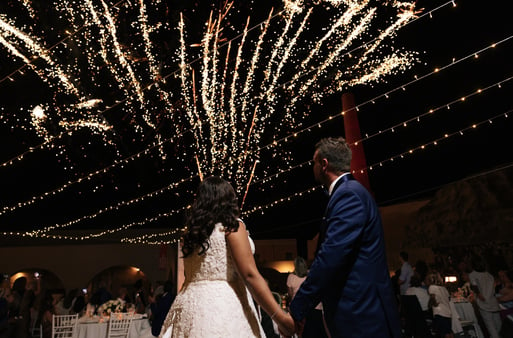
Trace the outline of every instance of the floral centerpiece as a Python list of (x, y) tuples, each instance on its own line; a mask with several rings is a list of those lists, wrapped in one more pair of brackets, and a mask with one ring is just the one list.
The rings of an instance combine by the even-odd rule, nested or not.
[(102, 315), (109, 315), (112, 313), (123, 312), (125, 309), (125, 303), (123, 300), (119, 299), (114, 299), (116, 300), (110, 300), (104, 303), (98, 307), (97, 312), (98, 314)]

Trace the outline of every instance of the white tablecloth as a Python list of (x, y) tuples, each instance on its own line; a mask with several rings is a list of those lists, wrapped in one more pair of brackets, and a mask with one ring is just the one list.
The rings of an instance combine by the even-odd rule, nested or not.
[(475, 330), (478, 338), (484, 338), (484, 336), (479, 325), (473, 306), (470, 302), (466, 302), (458, 301), (459, 302), (450, 301), (450, 305), (452, 314), (452, 328), (454, 333), (458, 333), (463, 331), (460, 320), (463, 321), (470, 321), (474, 323)]
[[(75, 338), (100, 338), (107, 337), (108, 326), (108, 322), (88, 322), (79, 320), (76, 331), (73, 336)], [(138, 319), (133, 319), (130, 327), (129, 338), (136, 338), (143, 337), (152, 338), (151, 329), (150, 323), (147, 318), (136, 318)]]

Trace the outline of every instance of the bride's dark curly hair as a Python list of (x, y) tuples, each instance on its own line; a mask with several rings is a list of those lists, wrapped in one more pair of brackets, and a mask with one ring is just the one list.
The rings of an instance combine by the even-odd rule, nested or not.
[(230, 183), (221, 178), (216, 176), (212, 176), (205, 179), (200, 185), (198, 189), (196, 199), (193, 204), (187, 217), (186, 222), (187, 230), (183, 237), (183, 244), (182, 251), (184, 258), (193, 253), (195, 249), (199, 249), (198, 255), (202, 255), (208, 250), (210, 245), (208, 240), (213, 231), (215, 224), (222, 223), (226, 232), (236, 232), (239, 226), (238, 220), (239, 214), (238, 200), (234, 190)]

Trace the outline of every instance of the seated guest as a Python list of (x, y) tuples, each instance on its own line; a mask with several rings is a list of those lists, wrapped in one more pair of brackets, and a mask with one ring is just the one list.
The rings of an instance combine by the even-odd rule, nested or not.
[(136, 313), (141, 314), (147, 313), (146, 312), (146, 307), (148, 303), (148, 301), (145, 290), (143, 284), (143, 280), (139, 278), (134, 285), (135, 290), (134, 294), (133, 299), (135, 305), (135, 309)]
[(486, 270), (486, 263), (482, 256), (476, 255), (472, 257), (472, 264), (473, 270), (469, 275), (470, 281), (475, 295), (477, 306), (487, 330), (491, 338), (499, 338), (502, 324), (500, 314), (500, 309), (497, 298), (495, 296), (495, 290), (494, 286), (495, 280), (493, 276)]
[(8, 296), (11, 295), (6, 292), (1, 296), (0, 297), (0, 338), (7, 338), (8, 336), (8, 303), (6, 297), (10, 297)]
[(107, 290), (105, 281), (101, 280), (103, 281), (100, 281), (99, 288), (95, 291), (91, 297), (90, 302), (90, 303), (96, 307), (96, 308), (108, 301), (112, 299), (112, 296), (108, 290)]
[(67, 315), (72, 313), (73, 305), (76, 300), (78, 292), (78, 289), (72, 289), (63, 297), (59, 300), (55, 306), (55, 310), (57, 314), (63, 315)]
[(173, 291), (174, 286), (172, 281), (167, 281), (164, 285), (164, 292), (161, 296), (157, 298), (156, 302), (151, 304), (152, 322), (151, 326), (152, 336), (158, 337), (160, 333), (162, 325), (173, 302), (175, 298), (175, 295)]
[(496, 293), (499, 301), (502, 302), (513, 301), (513, 284), (512, 280), (510, 276), (511, 272), (507, 270), (503, 269), (498, 271), (498, 277), (499, 281), (496, 287)]
[(128, 289), (124, 287), (121, 287), (118, 292), (118, 299), (122, 301), (126, 304), (130, 304), (131, 302), (130, 296), (128, 294)]
[(50, 291), (47, 291), (44, 297), (41, 305), (39, 318), (41, 318), (42, 336), (44, 338), (52, 338), (52, 318), (55, 313), (56, 315), (55, 308), (55, 299)]
[(71, 315), (72, 314), (79, 314), (79, 316), (81, 316), (85, 310), (86, 306), (86, 300), (85, 296), (82, 292), (80, 293), (79, 293), (72, 307)]
[(430, 272), (426, 278), (426, 285), (428, 285), (428, 292), (430, 296), (429, 306), (432, 308), (434, 318), (433, 319), (433, 326), (443, 338), (453, 338), (452, 325), (451, 321), (452, 315), (449, 302), (450, 296), (448, 291), (443, 284), (443, 280), (438, 272)]
[(419, 275), (416, 271), (410, 279), (410, 287), (406, 290), (405, 295), (415, 295), (418, 300), (423, 312), (427, 312), (429, 309), (429, 305), (428, 305), (430, 297), (426, 289), (422, 287), (422, 282)]

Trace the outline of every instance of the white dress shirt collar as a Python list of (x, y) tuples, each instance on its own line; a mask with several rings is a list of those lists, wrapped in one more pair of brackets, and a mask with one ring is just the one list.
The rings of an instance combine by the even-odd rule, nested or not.
[(347, 172), (343, 174), (336, 178), (331, 184), (328, 191), (329, 195), (330, 196), (331, 196), (335, 186), (338, 181), (344, 176), (349, 174), (349, 172)]

